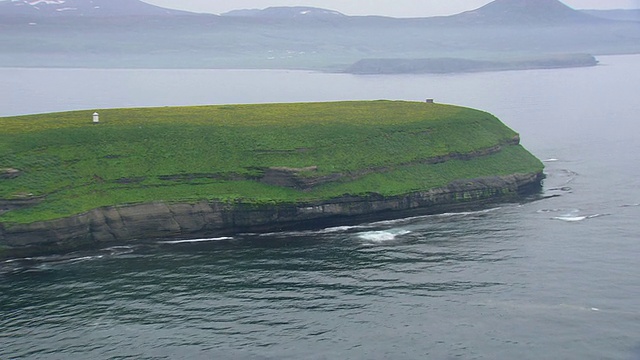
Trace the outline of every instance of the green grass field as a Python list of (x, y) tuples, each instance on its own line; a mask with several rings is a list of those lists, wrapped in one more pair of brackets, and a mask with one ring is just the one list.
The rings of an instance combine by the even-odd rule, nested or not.
[[(421, 160), (454, 153), (467, 153), (506, 143), (517, 134), (490, 114), (478, 110), (446, 105), (396, 101), (359, 101), (349, 102), (242, 105), (121, 109), (99, 110), (101, 122), (93, 125), (90, 117), (94, 110), (0, 118), (0, 169), (19, 169), (22, 175), (9, 179), (0, 179), (0, 200), (42, 196), (45, 200), (33, 207), (10, 211), (0, 215), (0, 223), (25, 223), (68, 216), (102, 206), (156, 201), (191, 202), (202, 200), (240, 201), (254, 203), (291, 202), (322, 199), (348, 194), (374, 193), (393, 195), (445, 185), (453, 180), (542, 171), (542, 163), (518, 145), (504, 146), (500, 153), (467, 161), (455, 160), (433, 165), (419, 164)], [(372, 168), (385, 169), (353, 180), (325, 184), (306, 191), (264, 184), (255, 180), (268, 167), (304, 168), (317, 167), (314, 176), (339, 173), (350, 174)]]

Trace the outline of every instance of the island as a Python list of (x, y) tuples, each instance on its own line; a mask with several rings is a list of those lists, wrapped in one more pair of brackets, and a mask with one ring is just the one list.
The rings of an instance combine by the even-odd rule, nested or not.
[(411, 58), (407, 59), (399, 58), (365, 59), (359, 61), (346, 68), (343, 72), (358, 75), (403, 74), (435, 74), (481, 72), (548, 69), (598, 66), (598, 61), (593, 55), (585, 54), (555, 54), (557, 55), (521, 57), (497, 60), (477, 60), (458, 58), (425, 58), (419, 59)]
[(469, 209), (497, 202), (515, 201), (540, 191), (544, 165), (521, 145), (519, 135), (491, 114), (479, 110), (435, 103), (430, 99), (422, 103), (396, 100), (110, 109), (41, 114), (0, 118), (0, 235), (0, 257), (46, 253), (157, 239), (183, 239), (298, 228), (317, 228), (372, 220)]

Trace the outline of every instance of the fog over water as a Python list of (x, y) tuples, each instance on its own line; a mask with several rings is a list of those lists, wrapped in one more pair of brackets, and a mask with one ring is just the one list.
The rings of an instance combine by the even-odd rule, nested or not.
[(292, 71), (193, 70), (0, 69), (0, 116), (79, 109), (87, 112), (87, 122), (95, 109), (115, 107), (371, 99), (434, 100), (490, 111), (519, 133), (524, 146), (545, 162), (544, 195), (552, 197), (475, 211), (413, 218), (312, 231), (238, 235), (228, 238), (114, 247), (56, 257), (11, 260), (0, 263), (0, 358), (62, 359), (115, 358), (336, 359), (601, 359), (634, 360), (640, 356), (640, 278), (638, 226), (640, 215), (640, 104), (637, 100), (637, 86), (640, 82), (640, 55), (601, 57), (598, 67), (447, 75), (360, 76)]

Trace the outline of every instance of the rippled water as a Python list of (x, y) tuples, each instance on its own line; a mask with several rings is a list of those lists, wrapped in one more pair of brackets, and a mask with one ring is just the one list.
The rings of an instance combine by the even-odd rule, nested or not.
[[(578, 226), (553, 219), (576, 210), (547, 208), (544, 201), (519, 205), (513, 204), (478, 212), (423, 217), (314, 232), (242, 235), (229, 239), (177, 244), (156, 243), (143, 246), (110, 248), (92, 253), (11, 262), (5, 266), (0, 301), (4, 315), (1, 321), (3, 357), (86, 358), (238, 358), (245, 359), (326, 358), (515, 358), (629, 359), (640, 332), (640, 309), (636, 290), (622, 279), (638, 284), (636, 258), (628, 253), (639, 246), (623, 240), (604, 244), (596, 232), (614, 222), (615, 217), (590, 218)], [(635, 208), (621, 208), (620, 214), (639, 214)]]
[[(520, 132), (528, 148), (546, 161), (545, 199), (470, 212), (436, 215), (310, 231), (263, 234), (241, 234), (228, 238), (148, 243), (44, 258), (10, 260), (0, 264), (0, 358), (85, 359), (91, 358), (136, 359), (182, 358), (259, 359), (636, 359), (640, 358), (640, 243), (638, 221), (640, 217), (638, 106), (632, 86), (640, 83), (639, 57), (612, 57), (598, 68), (432, 77), (346, 80), (393, 83), (448, 83), (450, 95), (458, 87), (463, 95), (454, 101), (481, 107), (493, 112)], [(489, 101), (464, 87), (484, 82), (494, 83), (494, 98)]]

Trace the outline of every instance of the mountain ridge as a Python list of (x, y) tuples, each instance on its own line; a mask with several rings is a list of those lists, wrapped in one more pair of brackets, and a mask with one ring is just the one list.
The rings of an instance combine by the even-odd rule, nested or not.
[(198, 13), (170, 9), (149, 4), (139, 0), (4, 0), (0, 2), (0, 15), (5, 16), (36, 17), (72, 17), (79, 16), (86, 17), (151, 16), (173, 16), (196, 15)]
[[(346, 21), (365, 18), (392, 19), (400, 21), (430, 21), (436, 24), (446, 24), (485, 25), (489, 24), (510, 25), (580, 23), (609, 21), (572, 8), (557, 0), (495, 0), (490, 3), (477, 9), (449, 16), (423, 17), (405, 19), (381, 16), (350, 16), (331, 9), (303, 6), (279, 6), (260, 9), (239, 9), (220, 14), (221, 17), (281, 21), (327, 20)], [(181, 16), (215, 15), (170, 9), (150, 4), (140, 0), (0, 0), (0, 17), (29, 17), (40, 18), (53, 17), (62, 18), (79, 16), (86, 17), (119, 17), (162, 16), (166, 17)]]

